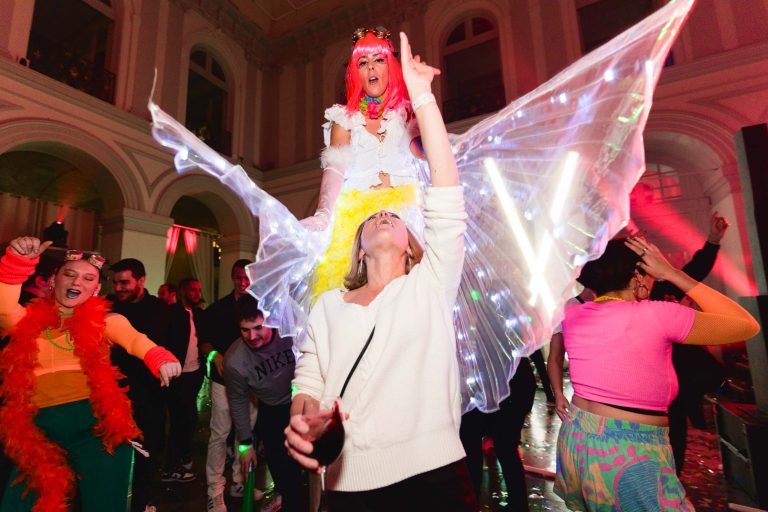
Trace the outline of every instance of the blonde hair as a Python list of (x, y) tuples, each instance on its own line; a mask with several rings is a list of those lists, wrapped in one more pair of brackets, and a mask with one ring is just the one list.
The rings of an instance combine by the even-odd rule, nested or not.
[[(367, 282), (367, 268), (365, 262), (360, 256), (362, 241), (362, 234), (365, 224), (369, 221), (371, 217), (369, 217), (360, 224), (356, 231), (352, 247), (351, 264), (351, 268), (344, 278), (344, 285), (349, 290), (353, 290), (364, 286)], [(420, 262), (424, 254), (424, 250), (413, 232), (406, 226), (408, 237), (408, 246), (411, 252), (406, 259), (406, 267), (405, 271), (407, 275), (413, 266)]]

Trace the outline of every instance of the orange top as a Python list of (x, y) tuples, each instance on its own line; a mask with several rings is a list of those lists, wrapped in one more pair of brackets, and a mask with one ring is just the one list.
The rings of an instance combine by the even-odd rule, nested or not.
[[(72, 350), (65, 350), (72, 344), (76, 344), (77, 340), (72, 339), (64, 330), (52, 329), (47, 332), (41, 332), (37, 339), (39, 367), (35, 369), (36, 387), (32, 402), (39, 407), (53, 406), (89, 398), (90, 392), (85, 375), (79, 361)], [(108, 314), (106, 318), (105, 336), (110, 343), (115, 343), (125, 348), (128, 353), (142, 360), (148, 351), (156, 346), (148, 337), (134, 329), (124, 316), (116, 314)], [(22, 286), (0, 283), (0, 329), (9, 331), (24, 317), (25, 308), (17, 303)]]

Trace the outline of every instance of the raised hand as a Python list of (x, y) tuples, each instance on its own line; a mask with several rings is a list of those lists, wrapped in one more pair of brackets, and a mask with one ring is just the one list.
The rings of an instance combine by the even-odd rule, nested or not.
[(429, 65), (422, 61), (418, 55), (414, 57), (407, 37), (404, 32), (400, 32), (400, 37), (401, 65), (404, 79), (409, 95), (412, 100), (416, 99), (421, 94), (431, 92), (431, 83), (434, 77), (441, 74), (440, 70)]
[(637, 266), (655, 278), (669, 280), (670, 277), (677, 272), (676, 268), (672, 266), (669, 262), (655, 245), (647, 240), (636, 237), (631, 237), (624, 243), (642, 258), (638, 263)]
[(13, 254), (27, 258), (32, 259), (39, 257), (53, 242), (49, 241), (41, 242), (37, 237), (18, 237), (10, 242), (9, 246)]
[(720, 244), (723, 237), (730, 224), (726, 218), (722, 216), (716, 210), (713, 214), (710, 220), (710, 229), (707, 241), (713, 244)]

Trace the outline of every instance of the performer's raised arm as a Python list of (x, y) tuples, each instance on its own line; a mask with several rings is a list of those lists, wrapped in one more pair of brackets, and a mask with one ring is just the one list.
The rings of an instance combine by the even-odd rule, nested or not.
[(419, 56), (412, 56), (410, 45), (407, 36), (400, 32), (403, 74), (416, 116), (423, 144), (430, 170), (431, 185), (436, 187), (447, 186), (454, 186), (459, 184), (457, 167), (452, 152), (444, 122), (431, 89), (433, 77), (440, 74), (440, 70), (432, 67), (421, 61)]

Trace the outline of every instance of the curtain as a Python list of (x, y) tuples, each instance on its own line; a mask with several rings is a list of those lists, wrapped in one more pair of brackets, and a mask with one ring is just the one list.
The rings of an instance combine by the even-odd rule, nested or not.
[(180, 227), (175, 225), (172, 226), (167, 229), (166, 246), (166, 257), (164, 278), (164, 282), (167, 282), (168, 278), (176, 251), (180, 232)]
[(40, 199), (36, 199), (0, 192), (0, 241), (5, 242), (17, 237), (27, 235), (42, 236), (43, 230), (52, 223), (58, 220), (62, 220), (65, 228), (69, 233), (68, 244), (70, 248), (90, 251), (95, 249), (97, 225), (97, 215), (95, 211), (69, 207)]
[(212, 236), (205, 233), (188, 230), (184, 230), (184, 238), (185, 248), (188, 254), (191, 268), (195, 276), (200, 282), (203, 296), (209, 304), (215, 299), (213, 291), (214, 289), (214, 267), (212, 245)]

